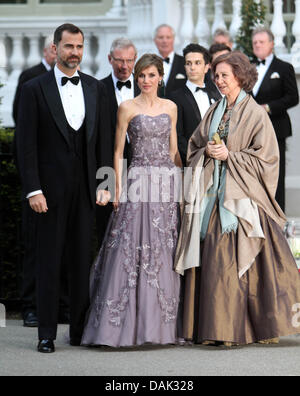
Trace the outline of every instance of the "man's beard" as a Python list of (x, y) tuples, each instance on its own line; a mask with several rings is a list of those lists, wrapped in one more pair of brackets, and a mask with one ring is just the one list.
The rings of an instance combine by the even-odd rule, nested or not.
[(80, 64), (81, 62), (79, 58), (78, 61), (75, 61), (69, 62), (66, 60), (64, 60), (58, 56), (58, 58), (57, 58), (60, 64), (62, 64), (64, 67), (72, 70), (77, 68)]

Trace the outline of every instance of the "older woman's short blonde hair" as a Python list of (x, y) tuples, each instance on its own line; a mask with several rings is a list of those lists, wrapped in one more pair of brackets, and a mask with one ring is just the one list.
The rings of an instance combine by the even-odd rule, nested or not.
[(225, 63), (231, 66), (234, 75), (239, 82), (241, 88), (247, 92), (251, 92), (258, 79), (258, 74), (255, 65), (251, 64), (248, 57), (244, 54), (239, 51), (235, 51), (230, 53), (222, 55), (216, 58), (212, 64), (212, 71), (214, 76), (216, 72), (217, 65), (221, 63)]

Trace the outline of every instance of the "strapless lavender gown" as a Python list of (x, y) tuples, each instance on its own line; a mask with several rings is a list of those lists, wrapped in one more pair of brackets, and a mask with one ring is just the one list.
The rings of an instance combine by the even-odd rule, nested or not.
[[(180, 289), (180, 277), (173, 271), (174, 258), (178, 235), (179, 219), (179, 205), (174, 200), (173, 188), (174, 180), (171, 181), (171, 202), (165, 202), (160, 183), (156, 183), (155, 189), (159, 184), (160, 200), (155, 202), (128, 202), (121, 203), (117, 212), (112, 214), (101, 249), (92, 269), (91, 278), (91, 303), (82, 340), (82, 345), (105, 345), (114, 347), (142, 345), (147, 343), (156, 344), (172, 344), (176, 342), (177, 320)], [(130, 122), (128, 130), (133, 154), (133, 158), (129, 172), (137, 169), (149, 178), (152, 171), (179, 172), (169, 156), (169, 145), (171, 122), (169, 115), (164, 114), (154, 117), (140, 114)], [(128, 192), (135, 181), (128, 179)], [(147, 190), (149, 198), (153, 190), (153, 183), (151, 183), (151, 189)]]

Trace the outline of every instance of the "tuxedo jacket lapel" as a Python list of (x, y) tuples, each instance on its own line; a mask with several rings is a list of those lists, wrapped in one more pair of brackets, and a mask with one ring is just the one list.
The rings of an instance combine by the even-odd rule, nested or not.
[(274, 58), (267, 71), (263, 80), (257, 93), (256, 97), (260, 95), (259, 94), (267, 89), (268, 89), (268, 87), (272, 73), (273, 73), (273, 69), (276, 63), (276, 58), (274, 55)]
[(184, 92), (187, 99), (191, 105), (194, 113), (197, 119), (197, 122), (200, 123), (201, 121), (202, 120), (200, 111), (196, 101), (194, 97), (194, 96), (190, 90), (186, 85), (184, 88)]
[(84, 74), (80, 73), (78, 74), (80, 74), (83, 91), (84, 95), (86, 117), (85, 115), (86, 125), (87, 137), (88, 141), (89, 141), (93, 134), (94, 130), (96, 115), (97, 109), (96, 110), (97, 102), (97, 87), (95, 83), (91, 85), (87, 81)]
[(61, 99), (53, 70), (49, 72), (46, 78), (42, 80), (41, 85), (42, 89), (44, 93), (44, 96), (49, 108), (52, 115), (58, 128), (66, 140), (68, 144), (70, 144), (69, 139), (68, 129), (67, 122)]

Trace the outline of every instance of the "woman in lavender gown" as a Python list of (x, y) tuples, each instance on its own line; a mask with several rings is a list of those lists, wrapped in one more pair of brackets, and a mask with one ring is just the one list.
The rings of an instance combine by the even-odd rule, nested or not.
[[(103, 345), (117, 347), (142, 345), (147, 343), (156, 344), (175, 344), (177, 336), (177, 322), (180, 288), (180, 277), (174, 271), (174, 258), (178, 235), (179, 217), (179, 206), (176, 200), (176, 178), (180, 172), (181, 162), (178, 154), (176, 128), (177, 116), (177, 107), (170, 101), (157, 97), (158, 88), (162, 81), (164, 72), (162, 60), (157, 55), (145, 54), (137, 64), (135, 71), (135, 77), (141, 91), (141, 95), (124, 103), (119, 107), (116, 138), (114, 164), (116, 175), (116, 187), (114, 208), (99, 255), (95, 262), (91, 275), (91, 305), (88, 312), (82, 345)], [(130, 140), (133, 157), (128, 174), (127, 190), (122, 183), (122, 160), (127, 131)]]

